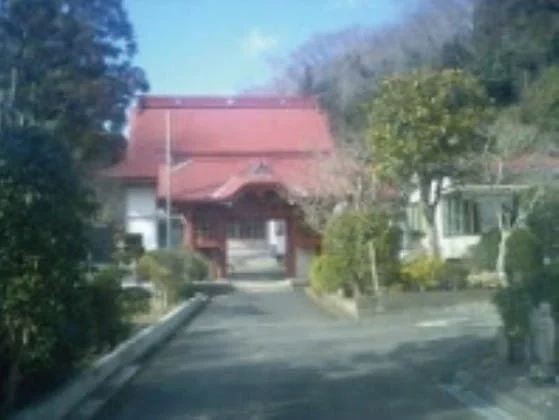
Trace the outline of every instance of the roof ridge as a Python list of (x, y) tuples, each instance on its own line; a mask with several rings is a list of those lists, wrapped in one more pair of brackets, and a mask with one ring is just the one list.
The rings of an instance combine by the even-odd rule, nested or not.
[(145, 109), (172, 109), (181, 108), (185, 109), (192, 108), (225, 108), (223, 109), (238, 108), (273, 109), (319, 109), (318, 104), (314, 97), (309, 96), (281, 95), (258, 96), (244, 95), (148, 95), (139, 96), (136, 108), (140, 110)]

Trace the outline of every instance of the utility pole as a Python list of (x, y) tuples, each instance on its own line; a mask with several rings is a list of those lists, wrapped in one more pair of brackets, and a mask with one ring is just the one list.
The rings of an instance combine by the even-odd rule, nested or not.
[(171, 162), (171, 111), (167, 109), (166, 114), (166, 168), (167, 180), (166, 201), (166, 248), (171, 250)]

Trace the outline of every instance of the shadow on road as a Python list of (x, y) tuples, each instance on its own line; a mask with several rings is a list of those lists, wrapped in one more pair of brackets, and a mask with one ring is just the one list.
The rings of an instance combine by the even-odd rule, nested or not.
[[(338, 339), (324, 344), (310, 333), (297, 344), (292, 338), (274, 336), (273, 345), (258, 342), (251, 346), (236, 345), (231, 336), (235, 330), (209, 327), (190, 333), (168, 345), (101, 415), (97, 419), (175, 419), (179, 418), (222, 419), (355, 419), (369, 418), (388, 419), (462, 419), (474, 418), (471, 412), (438, 389), (436, 384), (449, 379), (450, 373), (460, 357), (487, 344), (485, 340), (473, 335), (403, 343), (388, 351), (363, 350), (363, 345), (348, 351), (348, 343)], [(234, 311), (247, 311), (246, 307), (235, 307)], [(376, 348), (371, 340), (370, 349)]]
[(210, 297), (228, 294), (234, 292), (235, 290), (234, 286), (230, 282), (214, 281), (198, 281), (193, 283), (192, 287), (193, 293), (202, 293)]

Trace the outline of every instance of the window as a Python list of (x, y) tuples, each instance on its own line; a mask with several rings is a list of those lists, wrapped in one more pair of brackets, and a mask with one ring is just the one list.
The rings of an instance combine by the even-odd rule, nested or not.
[(228, 237), (232, 239), (264, 239), (266, 236), (266, 225), (265, 221), (261, 220), (247, 220), (245, 221), (236, 221), (229, 223), (228, 228)]
[(514, 219), (515, 221), (516, 217), (514, 209), (514, 204), (501, 203), (500, 208), (500, 212), (498, 216), (501, 220), (500, 221), (505, 228), (511, 228), (514, 223)]
[[(171, 238), (170, 245), (174, 248), (182, 246), (183, 242), (183, 225), (180, 219), (175, 217), (171, 219)], [(158, 220), (158, 248), (167, 248), (167, 231), (166, 220)]]
[(423, 232), (425, 227), (424, 222), (424, 217), (421, 209), (421, 205), (419, 203), (415, 203), (410, 205), (407, 209), (407, 220), (410, 230), (418, 232)]
[(445, 236), (462, 235), (475, 235), (480, 233), (479, 214), (479, 207), (477, 202), (473, 200), (467, 200), (460, 197), (447, 197), (444, 201), (443, 211), (444, 210), (443, 218), (444, 222), (443, 229)]

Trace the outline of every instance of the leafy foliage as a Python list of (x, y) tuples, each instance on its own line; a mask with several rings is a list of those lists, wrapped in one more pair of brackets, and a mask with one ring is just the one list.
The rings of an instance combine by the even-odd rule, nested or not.
[(197, 254), (186, 251), (178, 250), (163, 250), (148, 251), (139, 259), (138, 266), (138, 274), (145, 279), (153, 282), (156, 287), (164, 293), (165, 297), (165, 304), (168, 305), (176, 302), (187, 293), (190, 284), (193, 281), (206, 279), (209, 274), (209, 268), (208, 264), (204, 258)]
[(184, 273), (185, 277), (191, 281), (198, 281), (207, 280), (210, 274), (208, 261), (201, 255), (197, 253), (193, 252), (184, 252), (184, 261), (183, 259)]
[(399, 272), (398, 258), (399, 244), (399, 233), (396, 228), (390, 226), (388, 215), (380, 212), (362, 212), (354, 210), (347, 210), (329, 221), (323, 236), (323, 257), (318, 259), (312, 272), (319, 277), (314, 280), (318, 283), (323, 282), (325, 290), (335, 286), (356, 293), (362, 293), (371, 289), (372, 283), (370, 244), (374, 243), (376, 258), (376, 266), (383, 284), (387, 285), (395, 281)]
[(499, 312), (500, 316), (503, 321), (506, 334), (512, 338), (526, 338), (529, 332), (529, 323), (530, 313), (533, 303), (529, 292), (525, 285), (521, 284), (515, 284), (508, 287), (500, 288), (494, 297), (494, 302)]
[(467, 263), (462, 260), (445, 260), (441, 279), (439, 282), (439, 287), (447, 290), (452, 289), (452, 290), (461, 289), (470, 286), (468, 282), (468, 278), (470, 274), (470, 270)]
[(130, 317), (134, 315), (142, 313), (146, 313), (150, 311), (151, 307), (152, 292), (149, 291), (142, 287), (127, 287), (121, 291), (122, 302), (124, 313), (126, 317)]
[(91, 180), (81, 176), (84, 170), (114, 162), (123, 154), (125, 143), (122, 133), (127, 108), (135, 94), (147, 88), (143, 72), (130, 63), (136, 51), (132, 28), (120, 0), (95, 1), (83, 0), (4, 0), (0, 2), (0, 185), (0, 351), (0, 397), (4, 406), (0, 418), (18, 401), (25, 400), (38, 391), (53, 387), (79, 365), (92, 350), (116, 344), (122, 327), (120, 296), (117, 289), (119, 274), (110, 270), (99, 272), (89, 284), (83, 275), (88, 253), (87, 225), (94, 211), (91, 192), (81, 185)]
[[(87, 256), (85, 221), (91, 209), (86, 193), (82, 188), (67, 150), (52, 137), (37, 129), (18, 129), (3, 132), (0, 144), (0, 286), (0, 350), (3, 356), (0, 365), (2, 384), (5, 401), (8, 406), (15, 402), (17, 388), (29, 393), (44, 385), (46, 377), (51, 381), (70, 371), (78, 360), (87, 352), (89, 343), (87, 335), (88, 305), (83, 291), (85, 286), (81, 267)], [(24, 378), (24, 387), (17, 378)]]
[(482, 234), (478, 243), (472, 247), (469, 251), (470, 254), (468, 260), (470, 267), (474, 272), (491, 271), (495, 271), (501, 234), (498, 228), (494, 228)]
[(402, 270), (402, 276), (405, 283), (413, 290), (424, 290), (434, 288), (439, 285), (445, 273), (445, 262), (439, 258), (425, 255), (415, 259), (412, 261), (403, 265)]
[(542, 251), (546, 257), (550, 258), (552, 263), (558, 263), (559, 249), (559, 188), (556, 186), (547, 186), (541, 199), (538, 200), (532, 211), (528, 216), (527, 220), (527, 224), (530, 230), (538, 240), (542, 247)]
[(527, 1), (503, 0), (498, 2), (480, 1), (475, 4), (473, 23), (471, 67), (482, 80), (499, 105), (509, 105), (518, 101), (525, 87), (538, 78), (545, 68), (559, 60), (559, 9), (555, 0)]
[(507, 250), (505, 262), (505, 270), (514, 281), (514, 275), (519, 275), (523, 277), (525, 283), (529, 279), (541, 275), (543, 267), (543, 258), (541, 244), (531, 231), (527, 229), (516, 229), (511, 234), (507, 240), (506, 246)]
[(117, 261), (127, 264), (131, 263), (133, 261), (137, 261), (145, 252), (143, 247), (141, 235), (126, 233), (121, 231), (116, 234), (116, 241), (118, 249), (115, 254), (115, 257)]
[[(555, 133), (559, 131), (559, 65), (555, 65), (544, 70), (539, 78), (532, 84), (524, 90), (521, 103), (522, 116), (524, 120), (538, 127), (540, 131)], [(558, 33), (558, 45), (559, 43), (559, 31)]]
[(0, 7), (0, 92), (4, 112), (0, 112), (0, 119), (5, 123), (19, 123), (22, 119), (28, 124), (36, 124), (53, 130), (57, 138), (68, 146), (76, 160), (81, 163), (110, 163), (121, 156), (125, 146), (125, 139), (121, 133), (126, 121), (126, 110), (136, 93), (147, 90), (147, 85), (143, 72), (131, 64), (136, 48), (133, 31), (121, 0), (92, 1), (88, 0), (3, 0)]
[(321, 293), (330, 293), (338, 291), (346, 286), (346, 273), (344, 270), (344, 264), (342, 259), (340, 256), (327, 254), (323, 254), (316, 257), (313, 261), (310, 272), (310, 285), (314, 291)]
[(460, 70), (444, 70), (440, 71), (416, 72), (386, 79), (381, 85), (378, 97), (369, 105), (368, 126), (366, 133), (375, 161), (374, 173), (381, 178), (405, 187), (414, 184), (419, 189), (421, 206), (426, 223), (430, 242), (430, 253), (436, 256), (440, 253), (434, 217), (435, 209), (439, 202), (443, 179), (447, 177), (457, 180), (472, 172), (476, 156), (484, 150), (488, 141), (481, 130), (490, 117), (488, 98), (483, 87), (476, 78)]
[(121, 286), (121, 282), (125, 271), (114, 265), (103, 269), (94, 275), (93, 279), (89, 282), (84, 290), (84, 294), (88, 297), (89, 303), (91, 325), (89, 329), (94, 352), (99, 353), (114, 348), (128, 334), (128, 330), (126, 320), (126, 307), (124, 306), (123, 293)]
[(381, 176), (396, 181), (409, 182), (416, 173), (421, 180), (429, 181), (460, 174), (460, 164), (462, 160), (482, 151), (486, 144), (486, 139), (480, 134), (480, 128), (489, 117), (488, 106), (489, 102), (483, 87), (476, 78), (460, 70), (445, 70), (438, 72), (416, 72), (387, 79), (381, 84), (379, 95), (369, 106), (367, 137), (376, 160), (375, 168)]

